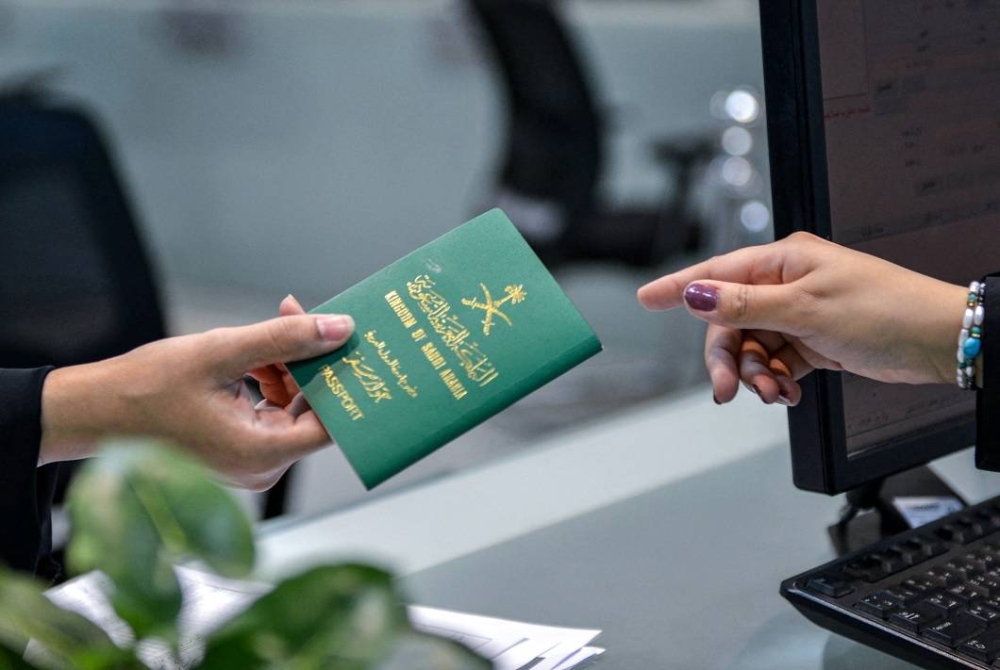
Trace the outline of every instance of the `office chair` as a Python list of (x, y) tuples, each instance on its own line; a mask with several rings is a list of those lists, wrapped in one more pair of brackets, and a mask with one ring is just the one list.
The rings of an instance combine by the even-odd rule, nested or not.
[[(481, 27), (501, 77), (508, 108), (507, 145), (499, 173), (494, 203), (506, 209), (541, 258), (550, 266), (572, 260), (616, 260), (636, 267), (656, 264), (673, 251), (696, 243), (690, 224), (669, 219), (689, 193), (680, 191), (663, 206), (649, 210), (615, 211), (603, 206), (598, 195), (605, 159), (604, 140), (608, 125), (597, 100), (583, 60), (552, 0), (468, 0), (468, 6)], [(685, 186), (691, 182), (691, 171), (712, 154), (712, 148), (699, 143), (699, 160), (693, 160), (685, 153), (677, 163), (675, 183)], [(676, 157), (676, 152), (657, 150), (657, 158), (669, 167)]]
[[(69, 366), (116, 356), (166, 334), (152, 272), (134, 222), (133, 214), (102, 135), (83, 111), (49, 104), (38, 93), (18, 91), (0, 97), (0, 315), (0, 367)], [(74, 467), (63, 463), (56, 486), (56, 501), (62, 500)]]
[(117, 355), (166, 335), (160, 305), (148, 259), (136, 229), (134, 218), (104, 141), (93, 123), (81, 111), (49, 105), (33, 95), (0, 99), (0, 224), (3, 230), (0, 248), (0, 324), (0, 367), (81, 364)]

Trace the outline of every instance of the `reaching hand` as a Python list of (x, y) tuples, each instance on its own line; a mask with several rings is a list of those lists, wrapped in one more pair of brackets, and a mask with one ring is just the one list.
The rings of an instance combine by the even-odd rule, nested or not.
[(648, 309), (663, 310), (685, 305), (692, 314), (710, 323), (705, 341), (705, 359), (717, 401), (722, 404), (735, 398), (740, 379), (766, 403), (797, 404), (802, 394), (796, 381), (815, 369), (845, 370), (880, 381), (914, 383), (954, 383), (958, 332), (965, 306), (967, 288), (951, 285), (805, 233), (797, 233), (781, 241), (720, 256), (656, 280), (638, 290), (639, 301)]
[[(337, 349), (347, 341), (355, 327), (349, 316), (305, 315), (296, 302), (285, 299), (278, 319), (239, 328), (227, 328), (154, 342), (122, 356), (92, 364), (58, 369), (49, 374), (43, 389), (41, 464), (89, 456), (94, 440), (106, 435), (168, 437), (195, 452), (231, 484), (257, 490), (269, 489), (293, 462), (329, 443), (330, 439), (280, 363), (314, 357)], [(266, 401), (255, 407), (243, 377), (252, 371), (261, 382)]]

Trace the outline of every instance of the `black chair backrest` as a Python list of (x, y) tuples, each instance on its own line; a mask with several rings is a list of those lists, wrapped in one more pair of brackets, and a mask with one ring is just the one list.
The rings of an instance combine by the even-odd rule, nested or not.
[(78, 364), (114, 356), (166, 335), (159, 299), (149, 263), (138, 234), (128, 202), (104, 142), (93, 122), (80, 111), (52, 106), (30, 97), (0, 99), (0, 315), (0, 367), (25, 367)]
[(503, 184), (523, 194), (557, 201), (571, 218), (591, 206), (603, 160), (602, 121), (585, 66), (555, 6), (545, 0), (469, 0), (470, 7), (482, 26), (494, 53), (505, 86), (509, 109), (509, 133), (506, 156), (501, 175)]

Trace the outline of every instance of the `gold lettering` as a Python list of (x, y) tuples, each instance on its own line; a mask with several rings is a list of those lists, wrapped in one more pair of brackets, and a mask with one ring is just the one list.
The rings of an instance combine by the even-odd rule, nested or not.
[(374, 369), (366, 363), (364, 357), (356, 351), (351, 357), (343, 357), (343, 362), (349, 366), (354, 376), (362, 386), (368, 396), (378, 404), (383, 400), (392, 400), (392, 395), (383, 379), (375, 373)]
[(423, 328), (419, 328), (411, 333), (413, 340), (419, 342), (424, 340), (428, 337), (426, 332)]
[[(447, 300), (433, 289), (435, 283), (426, 273), (407, 283), (407, 290), (410, 297), (415, 300), (444, 346), (455, 354), (468, 378), (481, 387), (485, 387), (500, 375), (475, 342), (470, 341), (470, 332), (461, 322), (457, 316), (450, 314), (450, 305)], [(437, 358), (432, 358), (426, 346), (422, 350), (437, 370), (445, 366), (445, 361), (436, 348), (432, 348)], [(523, 296), (519, 294), (490, 305), (501, 306), (509, 300), (515, 303), (523, 300)], [(427, 336), (421, 329), (413, 333), (415, 341), (421, 341)], [(497, 311), (495, 314), (506, 320), (506, 316)], [(492, 299), (486, 290), (488, 301)]]
[(343, 385), (333, 370), (331, 366), (327, 365), (320, 370), (327, 386), (335, 397), (340, 401), (341, 406), (345, 411), (353, 422), (364, 418), (364, 413), (358, 406), (351, 395)]
[(391, 292), (385, 295), (385, 299), (394, 312), (403, 324), (405, 328), (409, 329), (417, 323), (416, 319), (396, 290)]
[(446, 365), (446, 361), (434, 344), (433, 342), (427, 342), (421, 349), (428, 361), (431, 363), (435, 370), (439, 370)]
[(392, 358), (391, 353), (385, 341), (380, 341), (377, 337), (377, 332), (373, 330), (367, 332), (365, 336), (365, 340), (374, 346), (379, 357), (397, 379), (397, 385), (408, 395), (414, 398), (418, 397), (418, 391), (416, 387), (411, 386), (408, 382), (408, 376), (402, 372), (398, 358)]
[(467, 392), (463, 385), (455, 374), (451, 369), (446, 369), (440, 372), (440, 377), (452, 394), (455, 399), (460, 400), (466, 396)]

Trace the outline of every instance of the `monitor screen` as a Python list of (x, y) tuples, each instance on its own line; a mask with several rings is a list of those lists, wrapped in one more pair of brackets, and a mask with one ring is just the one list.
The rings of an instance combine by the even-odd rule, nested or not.
[[(942, 0), (761, 0), (776, 225), (780, 235), (803, 229), (914, 270), (960, 285), (1000, 268), (1000, 6), (990, 2)], [(972, 444), (975, 396), (950, 385), (886, 385), (848, 374), (823, 373), (805, 386), (806, 400), (790, 413), (797, 485), (830, 492), (845, 490)], [(796, 157), (776, 155), (790, 150)]]

